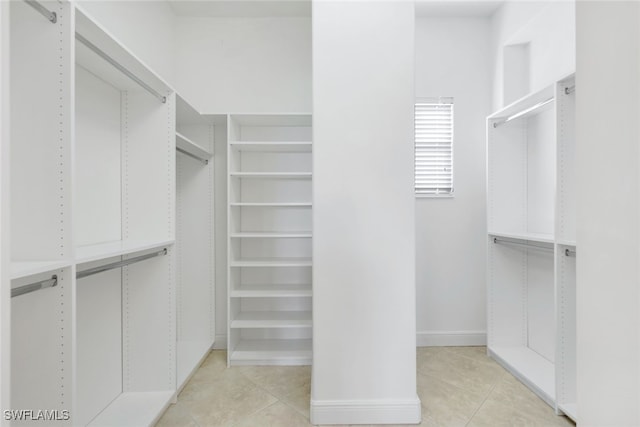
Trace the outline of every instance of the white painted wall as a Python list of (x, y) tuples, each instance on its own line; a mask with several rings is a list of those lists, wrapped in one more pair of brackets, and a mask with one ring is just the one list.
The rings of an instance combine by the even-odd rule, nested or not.
[(77, 4), (108, 31), (113, 36), (124, 45), (146, 65), (171, 85), (175, 85), (175, 59), (173, 54), (174, 50), (175, 30), (175, 17), (169, 4), (164, 1), (124, 1), (116, 0), (106, 1), (78, 0)]
[[(0, 407), (5, 408), (11, 408), (10, 392), (11, 376), (11, 363), (10, 359), (11, 351), (11, 322), (10, 273), (10, 229), (9, 225), (10, 203), (10, 187), (9, 183), (10, 171), (10, 107), (9, 96), (10, 88), (9, 79), (10, 59), (9, 48), (9, 2), (0, 2), (0, 196), (0, 233), (2, 237), (0, 241)], [(3, 418), (0, 425), (5, 426), (10, 424)]]
[(420, 419), (420, 402), (416, 394), (415, 290), (415, 204), (413, 189), (414, 5), (407, 1), (318, 1), (313, 3), (313, 111), (314, 169), (313, 248), (314, 259), (313, 336), (314, 359), (312, 374), (311, 421), (315, 424), (417, 423)]
[(575, 70), (575, 2), (571, 0), (525, 1), (507, 0), (492, 17), (492, 50), (491, 54), (493, 63), (493, 111), (503, 107), (503, 86), (504, 72), (503, 50), (505, 45), (529, 43), (530, 58), (529, 83), (529, 92), (537, 91), (569, 74)]
[(577, 57), (576, 90), (578, 214), (577, 221), (577, 359), (578, 421), (581, 426), (625, 426), (640, 425), (640, 273), (639, 269), (640, 243), (640, 2), (579, 1), (577, 8)]
[(254, 113), (275, 112), (308, 112), (311, 108), (311, 19), (303, 17), (225, 18), (203, 17), (179, 17), (177, 21), (176, 61), (177, 89), (200, 110), (206, 112), (250, 112)]
[(416, 20), (416, 97), (454, 96), (454, 176), (455, 196), (451, 198), (416, 198), (417, 345), (480, 345), (486, 342), (486, 311), (485, 307), (486, 267), (486, 242), (485, 117), (490, 114), (491, 100), (490, 19), (485, 17), (457, 18), (420, 18)]

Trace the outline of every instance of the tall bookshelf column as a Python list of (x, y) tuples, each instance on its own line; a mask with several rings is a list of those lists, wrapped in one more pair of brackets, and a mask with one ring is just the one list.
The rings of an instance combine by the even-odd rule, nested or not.
[(311, 115), (231, 115), (228, 126), (228, 296), (228, 361), (230, 365), (302, 365), (311, 363), (311, 271), (312, 265), (311, 242), (311, 152)]

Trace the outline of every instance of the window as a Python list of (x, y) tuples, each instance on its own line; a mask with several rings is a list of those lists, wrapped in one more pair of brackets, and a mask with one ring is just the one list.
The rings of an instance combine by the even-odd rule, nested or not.
[(416, 196), (432, 197), (453, 196), (453, 98), (425, 98), (417, 100), (415, 107), (415, 192)]

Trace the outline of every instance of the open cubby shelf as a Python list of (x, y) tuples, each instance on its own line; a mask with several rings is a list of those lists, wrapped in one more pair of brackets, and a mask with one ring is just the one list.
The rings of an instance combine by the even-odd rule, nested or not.
[(229, 115), (227, 156), (228, 204), (228, 361), (230, 365), (263, 364), (308, 364), (311, 360), (310, 338), (311, 320), (311, 269), (312, 265), (311, 242), (311, 189), (312, 171), (311, 117), (307, 115), (233, 115)]

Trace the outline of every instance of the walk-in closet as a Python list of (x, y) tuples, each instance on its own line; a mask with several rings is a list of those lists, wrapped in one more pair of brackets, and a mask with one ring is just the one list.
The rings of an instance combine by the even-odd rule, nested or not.
[(0, 0), (0, 426), (202, 427), (272, 425), (438, 425), (640, 426), (640, 295), (640, 155), (640, 2), (477, 0)]

